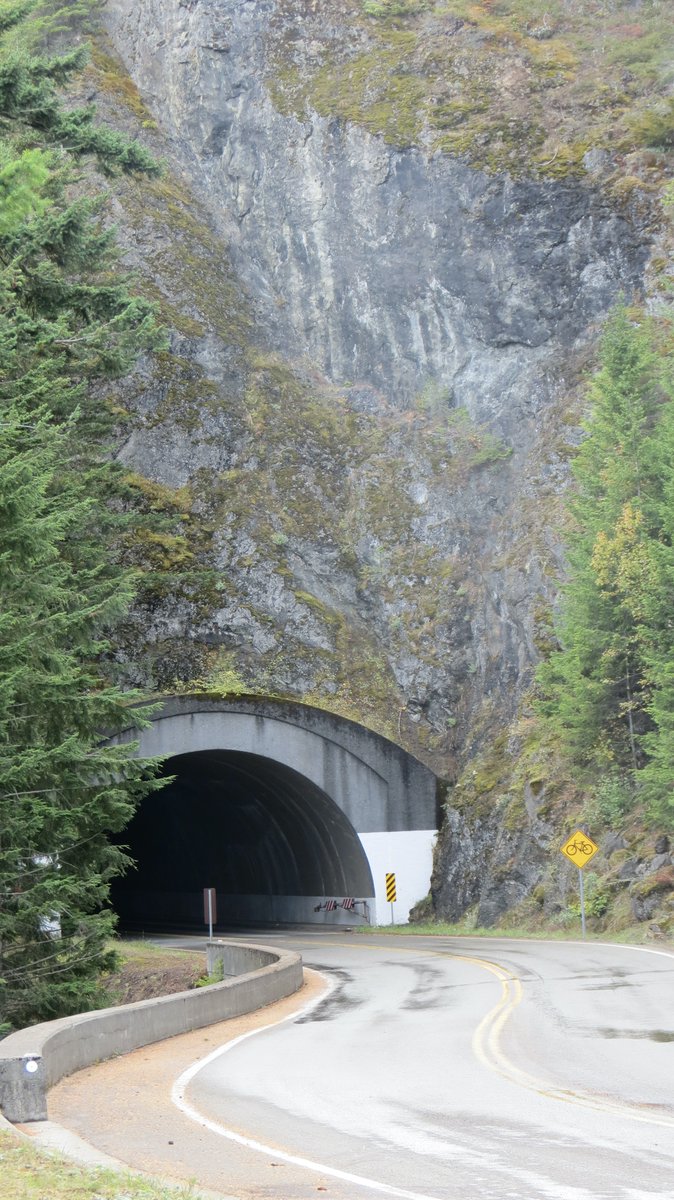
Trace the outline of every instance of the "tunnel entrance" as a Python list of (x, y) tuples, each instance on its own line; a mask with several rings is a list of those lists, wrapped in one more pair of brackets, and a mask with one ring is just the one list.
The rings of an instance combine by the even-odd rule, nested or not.
[(118, 840), (128, 848), (137, 866), (112, 884), (112, 900), (123, 930), (203, 927), (203, 887), (216, 888), (219, 927), (273, 923), (302, 923), (321, 919), (325, 899), (350, 898), (367, 901), (374, 897), (373, 875), (360, 839), (349, 819), (322, 788), (293, 768), (267, 757), (235, 750), (215, 749), (181, 754), (166, 760), (164, 774), (176, 778), (164, 788), (146, 798)]
[[(349, 924), (356, 917), (376, 923), (378, 913), (406, 922), (411, 907), (429, 892), (439, 795), (436, 775), (401, 747), (364, 726), (324, 710), (273, 697), (166, 697), (143, 729), (131, 725), (115, 740), (136, 742), (139, 757), (160, 757), (177, 780), (158, 794), (147, 797), (119, 841), (129, 845), (139, 867), (114, 885), (113, 899), (125, 928), (201, 924), (203, 887), (217, 888), (220, 925), (272, 923)], [(392, 873), (397, 881), (393, 912), (387, 885)], [(342, 906), (343, 899), (368, 901), (350, 911)], [(325, 901), (338, 903), (326, 911)]]

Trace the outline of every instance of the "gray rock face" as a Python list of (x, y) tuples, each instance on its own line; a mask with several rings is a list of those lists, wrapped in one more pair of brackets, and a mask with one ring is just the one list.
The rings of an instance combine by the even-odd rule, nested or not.
[[(507, 912), (521, 903), (540, 879), (550, 861), (551, 828), (535, 812), (523, 814), (517, 830), (505, 827), (497, 810), (478, 816), (463, 813), (450, 807), (446, 811), (439, 839), (438, 853), (431, 888), (435, 908), (446, 920), (457, 920), (469, 909), (474, 909), (476, 924), (481, 927), (492, 927)], [(549, 899), (546, 906), (552, 909)]]
[[(560, 352), (574, 345), (622, 291), (637, 289), (644, 252), (638, 232), (607, 206), (596, 188), (491, 178), (460, 163), (414, 149), (400, 151), (355, 126), (310, 114), (305, 121), (278, 113), (269, 94), (277, 64), (271, 60), (271, 28), (302, 17), (301, 7), (268, 0), (194, 0), (108, 0), (105, 12), (110, 31), (129, 68), (227, 235), (235, 265), (260, 309), (273, 343), (291, 356), (305, 356), (337, 383), (367, 381), (402, 405), (424, 388), (438, 391), (480, 420), (491, 419), (521, 445), (521, 419), (537, 413), (550, 397), (549, 373)], [(310, 28), (305, 43), (294, 41), (294, 60), (311, 57)]]
[(643, 862), (641, 858), (630, 858), (622, 864), (617, 873), (617, 877), (619, 881), (623, 882), (627, 881), (631, 882), (643, 876), (645, 869)]
[(624, 836), (620, 833), (610, 832), (604, 840), (602, 847), (603, 852), (607, 859), (614, 853), (627, 847), (627, 842)]

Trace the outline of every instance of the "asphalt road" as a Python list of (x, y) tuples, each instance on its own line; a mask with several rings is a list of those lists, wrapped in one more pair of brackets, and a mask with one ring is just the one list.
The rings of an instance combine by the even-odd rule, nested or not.
[(243, 1041), (207, 1064), (193, 1077), (184, 1094), (188, 1105), (228, 1128), (249, 1131), (255, 1140), (341, 1173), (400, 1192), (448, 1200), (470, 1197), (549, 1197), (554, 1199), (671, 1200), (674, 1195), (674, 958), (665, 954), (611, 946), (358, 937), (341, 934), (278, 939), (301, 950), (305, 963), (329, 974), (335, 983), (330, 995), (301, 1017)]
[[(331, 979), (331, 991), (282, 1022), (211, 1050), (202, 1061), (181, 1072), (173, 1087), (173, 1101), (190, 1120), (231, 1155), (230, 1193), (287, 1199), (324, 1192), (341, 1200), (359, 1200), (378, 1195), (424, 1200), (666, 1200), (674, 1198), (674, 956), (664, 951), (591, 944), (378, 936), (320, 932), (283, 936), (265, 933), (255, 940), (299, 948), (305, 962)], [(269, 1186), (270, 1166), (280, 1168)]]

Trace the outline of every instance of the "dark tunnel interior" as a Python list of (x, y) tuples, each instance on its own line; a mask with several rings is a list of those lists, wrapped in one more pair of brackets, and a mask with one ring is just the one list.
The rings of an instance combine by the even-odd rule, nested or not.
[(137, 865), (113, 883), (112, 900), (122, 930), (203, 926), (203, 888), (214, 887), (217, 894), (217, 927), (307, 919), (301, 915), (309, 910), (306, 899), (333, 896), (372, 897), (374, 889), (368, 861), (354, 828), (333, 800), (302, 774), (271, 759), (237, 751), (213, 750), (182, 755), (166, 761), (163, 774), (175, 777), (171, 783), (147, 797), (117, 841), (128, 848)]

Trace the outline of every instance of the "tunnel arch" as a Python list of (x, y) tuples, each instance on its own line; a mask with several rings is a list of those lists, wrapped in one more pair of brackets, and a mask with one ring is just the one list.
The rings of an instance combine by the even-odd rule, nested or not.
[(113, 901), (124, 927), (192, 925), (202, 922), (202, 891), (205, 886), (216, 888), (218, 919), (220, 925), (302, 920), (328, 897), (353, 897), (365, 902), (375, 894), (368, 858), (353, 826), (330, 797), (302, 774), (273, 760), (236, 750), (201, 751), (168, 758), (164, 768), (176, 781), (147, 797), (123, 835), (137, 866), (113, 885)]
[(190, 924), (201, 921), (203, 887), (216, 887), (220, 924), (333, 922), (376, 919), (377, 904), (385, 904), (385, 871), (397, 872), (398, 891), (396, 920), (406, 920), (410, 906), (428, 892), (437, 804), (435, 775), (400, 747), (352, 721), (306, 706), (260, 698), (221, 700), (182, 697), (167, 699), (144, 731), (125, 734), (139, 739), (139, 754), (165, 756), (165, 774), (176, 775), (176, 781), (145, 799), (123, 836), (139, 866), (115, 884), (112, 899), (125, 925)]

